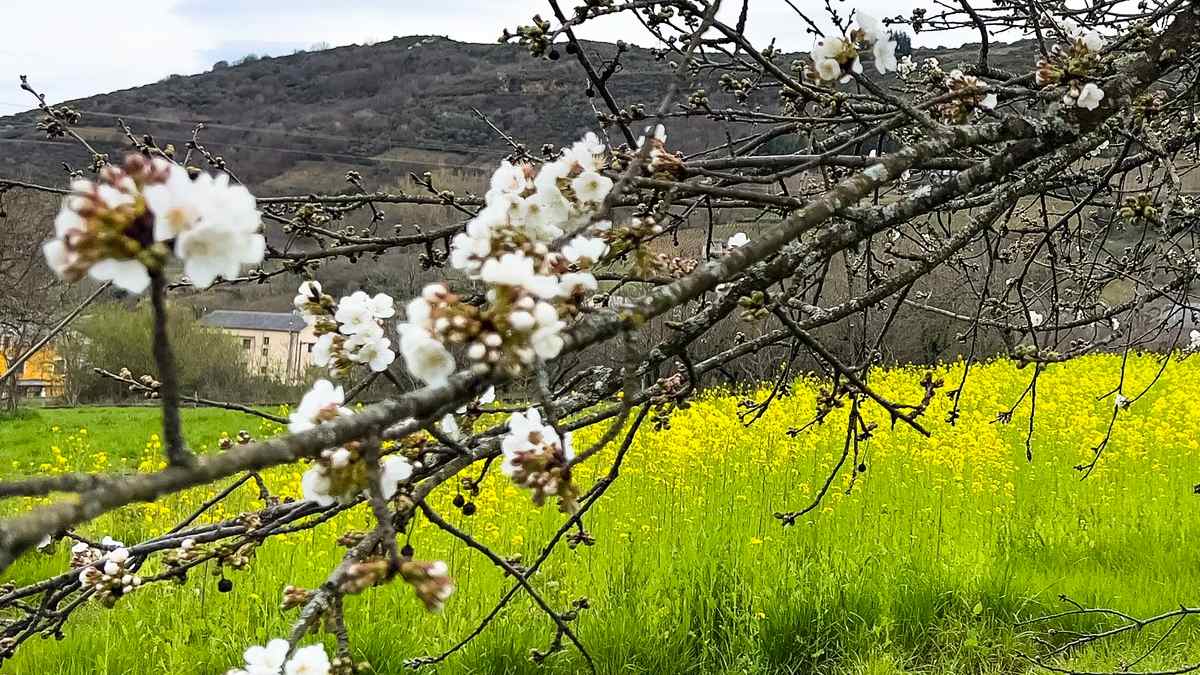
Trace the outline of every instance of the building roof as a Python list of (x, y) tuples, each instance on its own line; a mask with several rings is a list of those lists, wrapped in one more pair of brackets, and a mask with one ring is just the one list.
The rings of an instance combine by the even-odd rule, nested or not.
[(223, 310), (214, 310), (201, 318), (200, 323), (210, 326), (231, 329), (274, 331), (297, 333), (304, 329), (306, 325), (304, 320), (297, 314), (290, 312), (270, 312)]

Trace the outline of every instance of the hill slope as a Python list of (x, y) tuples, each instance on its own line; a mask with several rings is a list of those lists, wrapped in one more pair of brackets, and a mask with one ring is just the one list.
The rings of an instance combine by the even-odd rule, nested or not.
[[(225, 156), (245, 182), (270, 192), (323, 189), (339, 185), (346, 168), (358, 168), (379, 184), (432, 164), (454, 167), (487, 166), (507, 152), (507, 146), (472, 109), (478, 109), (499, 128), (536, 148), (543, 142), (565, 143), (596, 124), (581, 68), (568, 54), (556, 61), (533, 58), (516, 45), (462, 43), (440, 37), (410, 36), (366, 46), (349, 46), (257, 61), (69, 102), (84, 115), (80, 132), (101, 150), (115, 155), (129, 145), (117, 123), (123, 118), (137, 134), (152, 133), (160, 144), (173, 143), (181, 149), (198, 121), (207, 124), (200, 140), (215, 153)], [(64, 161), (75, 168), (87, 160), (75, 144), (46, 138), (34, 128), (34, 112), (0, 118), (0, 175), (62, 182)], [(652, 108), (669, 80), (671, 70), (648, 50), (632, 47), (621, 59), (622, 69), (610, 82), (615, 96), (622, 106), (642, 101)], [(682, 147), (695, 148), (724, 141), (724, 130), (717, 122), (692, 121)], [(1016, 66), (1027, 58), (1027, 50), (1018, 44), (994, 46), (991, 58), (1002, 67)], [(975, 58), (971, 44), (955, 49), (917, 50), (913, 58), (935, 55), (947, 65)], [(596, 63), (612, 58), (617, 49), (609, 43), (585, 44)], [(714, 106), (735, 105), (715, 84), (707, 87)], [(785, 65), (798, 55), (784, 55), (778, 61)]]

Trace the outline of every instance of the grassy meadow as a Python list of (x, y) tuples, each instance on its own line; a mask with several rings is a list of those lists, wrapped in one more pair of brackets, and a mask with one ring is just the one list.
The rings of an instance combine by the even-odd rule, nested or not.
[[(939, 393), (924, 421), (934, 434), (929, 440), (902, 426), (890, 430), (882, 410), (865, 407), (880, 429), (862, 446), (861, 471), (843, 470), (821, 506), (786, 530), (771, 515), (808, 504), (842, 451), (846, 412), (836, 410), (825, 423), (791, 437), (786, 432), (811, 420), (818, 385), (802, 380), (749, 429), (737, 421), (737, 396), (714, 390), (672, 417), (668, 431), (642, 430), (617, 483), (586, 519), (596, 545), (556, 551), (533, 582), (560, 609), (585, 596), (591, 605), (573, 625), (604, 673), (1037, 673), (1021, 655), (1038, 649), (1022, 620), (1066, 608), (1058, 595), (1143, 615), (1200, 603), (1200, 518), (1193, 484), (1200, 481), (1200, 412), (1195, 395), (1200, 359), (1172, 360), (1158, 385), (1119, 414), (1111, 442), (1092, 477), (1082, 481), (1073, 466), (1089, 459), (1113, 411), (1112, 391), (1122, 366), (1117, 357), (1095, 356), (1048, 369), (1039, 380), (1032, 462), (1025, 458), (1028, 400), (1007, 425), (993, 422), (1019, 398), (1033, 372), (1000, 362), (972, 368), (957, 426), (944, 422), (951, 401)], [(267, 541), (248, 570), (230, 573), (233, 591), (219, 594), (215, 576), (194, 574), (186, 586), (160, 585), (140, 589), (109, 609), (86, 606), (66, 625), (64, 641), (32, 639), (2, 670), (17, 673), (219, 673), (240, 663), (244, 647), (284, 635), (294, 614), (278, 609), (284, 585), (316, 586), (341, 556), (336, 533), (371, 525), (368, 509), (361, 507), (314, 530)], [(487, 561), (422, 522), (410, 538), (418, 559), (445, 559), (459, 587), (441, 614), (428, 614), (401, 581), (349, 598), (346, 609), (356, 656), (370, 661), (378, 673), (401, 673), (404, 659), (441, 652), (470, 632), (509, 586)], [(125, 467), (146, 472), (162, 466), (155, 409), (46, 410), (0, 423), (0, 470), (7, 475)], [(554, 626), (521, 596), (476, 640), (430, 673), (571, 673), (584, 671), (583, 659), (571, 648), (535, 666), (528, 652), (548, 646)], [(454, 486), (441, 490), (434, 502), (447, 518), (502, 553), (532, 560), (563, 518), (552, 506), (540, 510), (494, 471), (469, 518), (450, 506)], [(122, 510), (89, 524), (83, 532), (133, 542), (160, 531), (221, 486)], [(272, 425), (229, 411), (186, 410), (184, 419), (190, 443), (211, 452), (221, 434), (246, 429), (259, 438), (280, 431)], [(1084, 670), (1115, 669), (1163, 637), (1162, 629), (1074, 652), (1056, 663)], [(1200, 629), (1186, 621), (1137, 667), (1146, 671), (1200, 659)], [(0, 579), (21, 583), (64, 571), (69, 552), (64, 545), (51, 555), (28, 554)], [(874, 374), (877, 390), (916, 403), (923, 370), (910, 367)], [(1132, 399), (1160, 368), (1157, 356), (1131, 358), (1123, 392)], [(267, 484), (280, 495), (298, 496), (302, 466), (266, 471)], [(202, 523), (254, 508), (254, 487), (247, 486)], [(606, 469), (615, 449), (610, 447), (576, 478), (584, 489)], [(957, 385), (961, 365), (938, 368), (950, 388)], [(1094, 620), (1046, 625), (1070, 629), (1112, 625)], [(0, 505), (8, 514), (33, 503)]]

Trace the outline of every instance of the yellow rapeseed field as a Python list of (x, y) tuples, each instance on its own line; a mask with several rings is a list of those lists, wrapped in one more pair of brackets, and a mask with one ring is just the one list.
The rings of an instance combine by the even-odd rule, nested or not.
[[(1029, 671), (1019, 653), (1038, 650), (1031, 634), (1016, 621), (1060, 608), (1059, 595), (1145, 614), (1199, 601), (1196, 548), (1200, 415), (1193, 384), (1200, 380), (1200, 359), (1099, 355), (1049, 367), (1038, 377), (1030, 459), (1026, 455), (1033, 371), (1002, 361), (972, 366), (955, 425), (946, 421), (964, 368), (960, 362), (932, 369), (944, 385), (920, 421), (933, 433), (928, 439), (900, 423), (892, 430), (887, 412), (866, 401), (863, 414), (879, 426), (842, 467), (820, 505), (785, 530), (771, 514), (805, 507), (820, 490), (843, 451), (847, 411), (835, 410), (823, 423), (803, 429), (815, 415), (820, 381), (800, 379), (748, 428), (739, 418), (739, 401), (766, 399), (768, 388), (754, 392), (706, 391), (658, 432), (647, 423), (633, 444), (616, 485), (584, 522), (597, 543), (555, 553), (535, 581), (559, 608), (586, 596), (590, 606), (577, 620), (578, 631), (607, 672), (661, 672), (1000, 673)], [(210, 577), (194, 576), (187, 586), (140, 589), (111, 610), (89, 607), (66, 626), (67, 646), (33, 642), (11, 662), (18, 672), (196, 672), (218, 672), (236, 662), (241, 648), (285, 633), (290, 616), (276, 607), (283, 585), (315, 586), (338, 560), (337, 532), (371, 525), (362, 507), (314, 530), (267, 541), (248, 570), (229, 573), (234, 592), (218, 595)], [(423, 522), (404, 535), (421, 558), (445, 558), (460, 587), (441, 615), (426, 615), (402, 583), (372, 590), (351, 601), (356, 650), (380, 672), (400, 672), (403, 659), (442, 650), (473, 629), (509, 584), (499, 571)], [(162, 447), (150, 414), (122, 427), (120, 442), (73, 423), (69, 413), (43, 413), (10, 466), (13, 473), (162, 469)], [(485, 481), (470, 518), (450, 505), (457, 487), (446, 485), (433, 502), (448, 518), (505, 555), (533, 559), (563, 518), (550, 506), (539, 510), (497, 471)], [(527, 651), (548, 645), (554, 630), (529, 602), (520, 600), (440, 672), (576, 672), (582, 662), (569, 651), (538, 667), (528, 662)], [(223, 486), (216, 486), (125, 509), (87, 526), (87, 533), (132, 542), (159, 532)], [(202, 452), (243, 428), (260, 438), (280, 432), (278, 426), (224, 412), (188, 411), (189, 439)], [(918, 403), (927, 368), (907, 367), (872, 372), (871, 386), (894, 401)], [(1075, 666), (1111, 667), (1158, 633), (1068, 655)], [(19, 583), (66, 569), (66, 552), (21, 561), (7, 577)], [(1170, 634), (1156, 659), (1196, 657), (1200, 631), (1185, 626)], [(267, 470), (266, 483), (280, 496), (299, 498), (300, 465)], [(250, 485), (200, 519), (209, 523), (257, 506)], [(575, 475), (584, 490), (607, 470), (617, 448), (609, 447)], [(1089, 478), (1074, 467), (1091, 461), (1116, 411), (1110, 439)], [(577, 435), (577, 449), (600, 437), (602, 426)], [(1016, 404), (1009, 422), (997, 419)]]

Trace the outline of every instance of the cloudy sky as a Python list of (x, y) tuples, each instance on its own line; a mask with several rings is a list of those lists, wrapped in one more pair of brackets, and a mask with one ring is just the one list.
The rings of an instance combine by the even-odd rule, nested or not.
[[(0, 84), (0, 115), (30, 108), (28, 95), (17, 88), (18, 75), (24, 74), (54, 102), (150, 83), (174, 73), (189, 74), (207, 71), (216, 60), (238, 58), (248, 53), (282, 55), (319, 43), (343, 45), (417, 34), (447, 35), (461, 41), (494, 42), (502, 27), (526, 23), (534, 13), (550, 13), (544, 0), (108, 0), (93, 0), (0, 0), (4, 17), (0, 24)], [(811, 9), (824, 5), (822, 0), (753, 0), (747, 31), (764, 46), (772, 36), (784, 50), (807, 50), (812, 42), (790, 4)], [(580, 31), (583, 37), (600, 40), (626, 39), (639, 44), (641, 27), (631, 19), (608, 18)], [(887, 0), (861, 0), (853, 5), (880, 16), (907, 10), (912, 4)], [(933, 35), (933, 44), (958, 43), (972, 36)], [(727, 2), (730, 23), (735, 22), (738, 2)], [(565, 7), (574, 6), (574, 0), (562, 0)], [(917, 44), (932, 44), (919, 35)]]

